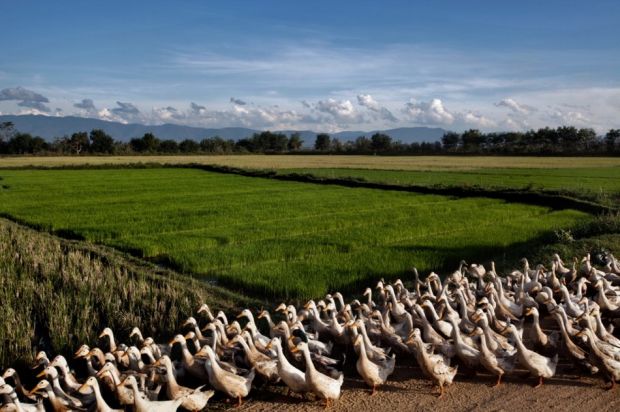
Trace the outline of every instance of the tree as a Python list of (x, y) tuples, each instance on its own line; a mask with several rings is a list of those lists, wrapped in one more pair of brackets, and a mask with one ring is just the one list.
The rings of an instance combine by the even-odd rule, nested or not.
[(296, 132), (292, 133), (288, 141), (288, 150), (291, 151), (296, 151), (300, 150), (303, 144), (300, 133)]
[(460, 139), (460, 135), (458, 133), (452, 132), (445, 132), (441, 139), (443, 147), (446, 151), (455, 151), (458, 147)]
[(317, 134), (314, 146), (315, 150), (324, 151), (326, 151), (330, 149), (331, 145), (331, 138), (329, 134), (323, 133), (319, 133), (321, 134)]
[(201, 149), (205, 152), (212, 153), (228, 153), (234, 151), (235, 143), (233, 140), (225, 140), (218, 136), (204, 139), (200, 142)]
[(371, 149), (371, 141), (365, 136), (361, 136), (357, 137), (354, 143), (354, 149), (355, 151), (365, 153), (370, 151)]
[(110, 136), (100, 129), (93, 129), (90, 133), (90, 151), (93, 153), (105, 153), (110, 154), (114, 152), (114, 139)]
[(344, 147), (342, 143), (339, 139), (335, 138), (331, 139), (331, 150), (334, 152), (342, 152), (344, 148)]
[(390, 136), (386, 134), (380, 133), (376, 133), (371, 136), (370, 148), (374, 151), (379, 152), (390, 150), (392, 144), (392, 140)]
[(611, 129), (606, 133), (605, 137), (605, 141), (607, 152), (611, 153), (615, 152), (616, 148), (616, 144), (620, 143), (620, 129)]
[(142, 153), (145, 152), (154, 152), (158, 150), (159, 145), (160, 141), (151, 133), (145, 133), (142, 138), (135, 138), (130, 140), (130, 146), (133, 151)]
[(0, 153), (7, 153), (9, 149), (8, 145), (8, 141), (14, 136), (15, 132), (14, 124), (11, 122), (2, 122), (0, 125)]
[(48, 151), (50, 146), (49, 145), (42, 137), (36, 136), (37, 137), (33, 137), (30, 143), (30, 152), (33, 153), (40, 153)]
[(69, 146), (72, 152), (79, 155), (83, 151), (88, 150), (89, 146), (89, 138), (87, 132), (77, 132), (72, 134), (69, 140)]
[(199, 152), (200, 148), (200, 144), (193, 140), (189, 139), (186, 139), (179, 143), (179, 150), (183, 153), (195, 153)]
[(26, 133), (17, 133), (9, 140), (8, 145), (8, 152), (12, 154), (23, 154), (32, 153), (32, 142), (33, 138), (30, 134)]
[(179, 150), (179, 146), (177, 142), (173, 140), (164, 140), (160, 142), (159, 147), (159, 151), (165, 153), (177, 153)]
[(486, 140), (483, 135), (479, 130), (475, 129), (470, 129), (462, 134), (461, 138), (463, 145), (463, 149), (467, 152), (475, 152), (480, 151), (481, 147)]

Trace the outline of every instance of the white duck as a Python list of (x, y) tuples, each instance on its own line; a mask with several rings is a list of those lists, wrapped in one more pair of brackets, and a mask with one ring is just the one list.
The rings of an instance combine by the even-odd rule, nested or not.
[(214, 395), (214, 391), (201, 391), (204, 385), (194, 389), (182, 386), (177, 383), (173, 370), (172, 360), (166, 355), (164, 355), (157, 361), (156, 366), (160, 365), (165, 368), (164, 376), (165, 376), (164, 382), (166, 383), (166, 393), (169, 399), (182, 399), (182, 403), (181, 406), (188, 411), (200, 411), (205, 408), (210, 398)]
[(457, 372), (458, 367), (450, 367), (450, 359), (440, 354), (434, 354), (422, 340), (420, 330), (415, 328), (410, 335), (407, 342), (413, 345), (415, 349), (415, 354), (417, 362), (425, 375), (431, 379), (440, 388), (439, 397), (442, 397), (444, 393), (444, 387), (451, 384)]
[(277, 355), (277, 364), (278, 374), (282, 380), (287, 386), (290, 391), (297, 393), (304, 394), (310, 391), (308, 384), (305, 377), (305, 373), (290, 364), (290, 363), (284, 355), (282, 345), (281, 339), (277, 337), (271, 340), (267, 346), (269, 348), (274, 348)]
[(363, 337), (360, 333), (357, 337), (353, 345), (359, 347), (358, 354), (358, 359), (356, 363), (356, 369), (367, 385), (372, 388), (371, 396), (375, 394), (377, 386), (382, 385), (386, 382), (388, 377), (393, 373), (395, 365), (395, 356), (393, 353), (392, 357), (387, 359), (381, 363), (370, 360), (367, 354)]
[(548, 358), (526, 348), (521, 339), (521, 337), (515, 326), (511, 324), (507, 327), (516, 344), (518, 357), (521, 365), (529, 370), (531, 374), (539, 378), (539, 382), (535, 387), (540, 387), (543, 383), (543, 378), (549, 378), (554, 377), (558, 361), (558, 357), (557, 353), (553, 358)]
[(255, 370), (251, 369), (248, 376), (244, 377), (227, 371), (221, 368), (218, 363), (214, 352), (209, 346), (205, 346), (207, 360), (205, 363), (205, 368), (208, 374), (208, 379), (211, 386), (215, 389), (224, 393), (230, 398), (234, 398), (238, 400), (237, 406), (241, 406), (243, 398), (247, 396), (251, 390), (251, 386), (255, 376)]
[(302, 351), (306, 365), (305, 377), (311, 391), (318, 397), (325, 400), (325, 406), (328, 407), (332, 400), (337, 400), (340, 396), (341, 388), (344, 378), (342, 374), (336, 379), (332, 378), (317, 371), (312, 362), (310, 352), (306, 343), (302, 342), (293, 349), (293, 352)]
[(117, 409), (112, 409), (105, 401), (101, 394), (99, 384), (95, 376), (90, 376), (85, 382), (78, 390), (78, 392), (88, 395), (92, 392), (95, 396), (96, 402), (96, 412), (120, 412), (123, 410)]
[(146, 395), (139, 390), (137, 382), (133, 375), (128, 375), (120, 384), (124, 386), (128, 386), (132, 389), (133, 393), (134, 404), (133, 404), (135, 412), (163, 412), (176, 411), (183, 401), (183, 399), (170, 400), (164, 401), (152, 401), (148, 399)]

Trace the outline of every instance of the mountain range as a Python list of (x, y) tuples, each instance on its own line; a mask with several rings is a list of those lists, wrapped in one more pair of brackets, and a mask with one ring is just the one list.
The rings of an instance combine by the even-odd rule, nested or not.
[[(0, 122), (12, 122), (18, 131), (51, 140), (57, 137), (68, 136), (76, 132), (101, 129), (117, 140), (126, 141), (135, 137), (140, 137), (149, 132), (161, 139), (171, 139), (179, 141), (186, 139), (200, 140), (208, 137), (219, 136), (225, 139), (232, 139), (236, 140), (248, 137), (262, 130), (239, 127), (206, 128), (186, 126), (174, 124), (153, 125), (135, 124), (127, 124), (97, 119), (71, 116), (59, 117), (36, 115), (0, 115)], [(422, 142), (438, 142), (445, 132), (443, 128), (415, 127), (404, 127), (384, 130), (362, 131), (343, 131), (329, 134), (333, 137), (345, 141), (351, 141), (362, 135), (368, 137), (377, 132), (388, 134), (394, 140), (405, 143)], [(312, 144), (318, 132), (307, 130), (278, 130), (288, 135), (294, 132), (298, 132), (307, 145)]]

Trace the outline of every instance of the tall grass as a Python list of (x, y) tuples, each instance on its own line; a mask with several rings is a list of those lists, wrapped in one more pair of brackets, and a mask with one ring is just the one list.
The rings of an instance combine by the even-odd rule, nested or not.
[(52, 353), (69, 353), (83, 343), (97, 343), (97, 333), (108, 326), (125, 339), (133, 326), (138, 326), (147, 334), (161, 338), (168, 336), (178, 328), (180, 321), (192, 314), (201, 303), (206, 302), (225, 309), (233, 306), (247, 304), (247, 300), (196, 281), (166, 272), (156, 275), (157, 269), (138, 265), (115, 253), (63, 240), (22, 227), (4, 219), (0, 219), (0, 367), (12, 365), (19, 361), (29, 362), (37, 351), (46, 350)]
[(463, 258), (472, 259), (506, 255), (515, 247), (541, 238), (561, 228), (568, 228), (592, 218), (587, 214), (570, 210), (557, 211), (545, 207), (506, 203), (500, 200), (477, 198), (455, 199), (443, 196), (277, 181), (187, 169), (151, 169), (61, 170), (0, 170), (6, 189), (0, 191), (0, 211), (37, 227), (115, 247), (194, 275), (265, 296), (292, 298), (315, 297), (336, 289), (351, 290), (379, 277), (392, 278), (401, 276), (413, 265), (422, 271), (453, 267)]

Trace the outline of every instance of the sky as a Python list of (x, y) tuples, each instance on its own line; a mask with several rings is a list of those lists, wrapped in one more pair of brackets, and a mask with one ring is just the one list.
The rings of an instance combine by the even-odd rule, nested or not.
[(620, 127), (620, 1), (476, 1), (286, 1), (115, 1), (97, 2), (69, 1), (53, 2), (0, 0), (2, 23), (0, 42), (0, 113), (91, 117), (127, 123), (161, 124), (168, 123), (207, 127), (239, 126), (275, 130), (290, 129), (323, 131), (388, 129), (397, 127), (428, 126), (460, 131), (474, 127), (483, 130), (521, 130), (549, 126), (570, 125), (593, 128), (599, 132)]

